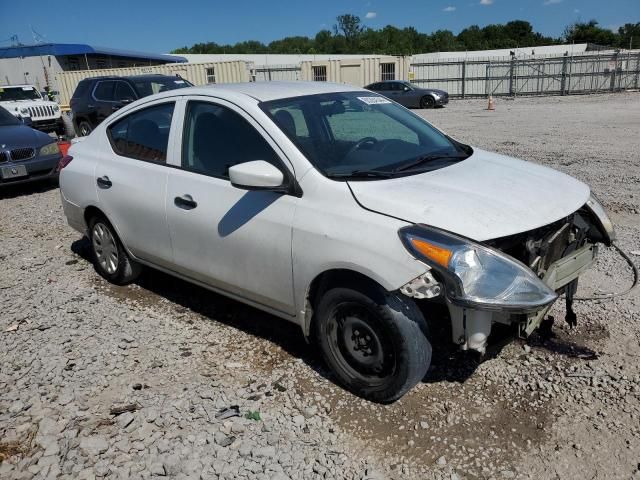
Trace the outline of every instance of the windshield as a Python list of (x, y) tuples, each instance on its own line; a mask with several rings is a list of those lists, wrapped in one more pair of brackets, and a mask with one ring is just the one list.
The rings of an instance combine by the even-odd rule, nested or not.
[(14, 125), (21, 124), (21, 122), (4, 108), (0, 107), (0, 126), (9, 126)]
[(41, 98), (40, 94), (35, 88), (31, 86), (19, 87), (8, 87), (0, 87), (0, 101), (7, 101), (30, 100), (40, 100)]
[(144, 97), (166, 91), (193, 86), (191, 83), (186, 80), (179, 77), (161, 77), (157, 78), (148, 78), (136, 80), (132, 79), (136, 90), (140, 97)]
[(456, 143), (422, 119), (382, 96), (366, 91), (312, 95), (264, 102), (260, 106), (308, 158), (313, 165), (327, 177), (385, 177), (410, 174), (439, 169), (470, 156), (471, 148)]

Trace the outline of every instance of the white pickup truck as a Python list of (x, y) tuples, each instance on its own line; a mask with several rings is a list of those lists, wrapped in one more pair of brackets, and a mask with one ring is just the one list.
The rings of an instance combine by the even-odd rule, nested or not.
[(22, 85), (0, 86), (0, 107), (2, 107), (15, 116), (20, 119), (31, 118), (31, 126), (36, 129), (46, 132), (54, 132), (58, 135), (65, 135), (65, 124), (63, 120), (59, 105), (55, 101), (45, 100), (34, 85)]

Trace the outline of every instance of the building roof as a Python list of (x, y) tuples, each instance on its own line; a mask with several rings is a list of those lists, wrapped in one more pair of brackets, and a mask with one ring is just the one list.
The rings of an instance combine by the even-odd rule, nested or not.
[(7, 47), (0, 48), (0, 58), (10, 58), (27, 57), (47, 55), (58, 56), (91, 54), (104, 55), (116, 57), (122, 57), (137, 58), (157, 61), (161, 61), (167, 63), (178, 63), (187, 61), (184, 57), (171, 55), (143, 53), (142, 52), (92, 46), (85, 44), (71, 44), (49, 43), (48, 44), (26, 45)]

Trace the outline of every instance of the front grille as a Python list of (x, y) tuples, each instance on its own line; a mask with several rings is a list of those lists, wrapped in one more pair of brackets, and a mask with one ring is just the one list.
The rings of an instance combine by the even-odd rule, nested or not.
[(8, 153), (4, 152), (0, 152), (0, 163), (8, 161)]
[(54, 115), (53, 107), (48, 105), (44, 106), (28, 107), (28, 110), (32, 119), (41, 117), (52, 116)]
[(20, 148), (11, 150), (11, 157), (13, 161), (27, 160), (33, 158), (35, 155), (35, 148)]

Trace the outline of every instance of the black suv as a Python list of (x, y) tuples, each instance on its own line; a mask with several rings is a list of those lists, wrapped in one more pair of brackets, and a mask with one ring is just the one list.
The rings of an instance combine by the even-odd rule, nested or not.
[(122, 77), (112, 76), (95, 77), (84, 79), (77, 86), (70, 103), (74, 127), (79, 136), (86, 136), (101, 122), (115, 111), (124, 106), (140, 98), (165, 91), (193, 86), (190, 82), (178, 76), (172, 76), (157, 74)]

